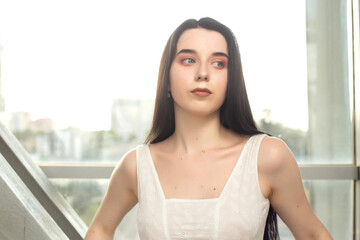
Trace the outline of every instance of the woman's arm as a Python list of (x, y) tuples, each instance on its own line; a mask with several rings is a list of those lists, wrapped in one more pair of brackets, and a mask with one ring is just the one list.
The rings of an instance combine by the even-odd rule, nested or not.
[(266, 137), (261, 144), (258, 163), (259, 171), (259, 181), (263, 192), (267, 193), (271, 203), (275, 210), (291, 231), (296, 239), (303, 240), (315, 239), (322, 240), (332, 239), (329, 233), (313, 212), (305, 194), (299, 169), (295, 159), (292, 153), (284, 142), (276, 138)]
[(137, 185), (136, 154), (135, 150), (126, 154), (112, 174), (108, 188), (105, 196), (89, 228), (85, 240), (112, 239), (115, 231), (120, 222), (129, 210), (136, 204), (138, 200), (135, 194), (137, 191)]

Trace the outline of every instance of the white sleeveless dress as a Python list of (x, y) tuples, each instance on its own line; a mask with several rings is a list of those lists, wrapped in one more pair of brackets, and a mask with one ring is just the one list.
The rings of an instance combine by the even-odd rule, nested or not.
[(246, 143), (238, 160), (221, 194), (218, 198), (206, 199), (166, 199), (164, 194), (147, 144), (140, 145), (136, 148), (138, 193), (139, 206), (137, 216), (137, 222), (140, 239), (145, 240), (152, 239), (156, 240), (189, 239), (199, 240), (222, 239), (230, 240), (237, 239), (257, 240), (263, 239), (263, 235), (267, 216), (269, 208), (269, 200), (264, 197), (260, 189), (258, 178), (257, 163), (259, 147), (262, 140), (265, 134), (253, 135)]

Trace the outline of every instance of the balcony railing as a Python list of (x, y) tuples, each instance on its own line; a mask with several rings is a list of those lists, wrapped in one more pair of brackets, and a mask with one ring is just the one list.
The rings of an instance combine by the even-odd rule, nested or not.
[[(92, 163), (37, 163), (44, 172), (48, 178), (85, 179), (99, 179), (103, 178), (105, 179), (109, 178), (117, 163), (100, 163), (96, 164)], [(360, 170), (360, 166), (350, 165), (310, 165), (300, 164), (299, 166), (303, 180), (321, 180), (325, 179), (332, 180), (359, 180)]]

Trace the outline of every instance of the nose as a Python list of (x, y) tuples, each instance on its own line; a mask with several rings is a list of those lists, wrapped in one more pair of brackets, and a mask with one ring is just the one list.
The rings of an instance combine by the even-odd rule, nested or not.
[(195, 80), (199, 81), (204, 80), (204, 81), (208, 81), (208, 75), (206, 73), (202, 72), (195, 75)]
[(198, 81), (208, 81), (209, 79), (208, 71), (205, 66), (200, 66), (197, 73), (195, 75), (195, 80)]

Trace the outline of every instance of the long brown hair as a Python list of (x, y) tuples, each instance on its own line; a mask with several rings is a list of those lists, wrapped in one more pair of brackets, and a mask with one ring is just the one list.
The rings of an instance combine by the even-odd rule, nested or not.
[[(173, 99), (168, 97), (168, 92), (170, 81), (170, 69), (177, 50), (177, 43), (179, 38), (183, 32), (189, 29), (200, 28), (204, 28), (210, 30), (217, 31), (225, 37), (227, 44), (229, 56), (228, 69), (228, 81), (225, 99), (223, 104), (220, 109), (220, 122), (226, 128), (243, 135), (254, 135), (263, 133), (257, 129), (251, 110), (248, 98), (243, 75), (239, 49), (235, 36), (229, 28), (217, 21), (211, 18), (201, 18), (200, 20), (190, 19), (182, 23), (173, 33), (170, 37), (165, 47), (162, 57), (159, 70), (157, 89), (152, 127), (146, 139), (145, 143), (156, 143), (162, 141), (170, 136), (174, 133), (175, 127), (174, 104)], [(265, 228), (264, 239), (278, 239), (277, 216), (271, 205), (270, 207)]]

